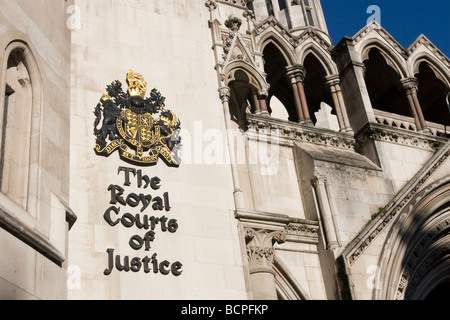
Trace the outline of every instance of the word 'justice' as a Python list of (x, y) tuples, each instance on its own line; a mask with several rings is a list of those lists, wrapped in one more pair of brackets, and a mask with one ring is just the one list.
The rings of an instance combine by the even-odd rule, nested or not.
[[(147, 252), (151, 251), (151, 246), (156, 238), (156, 231), (173, 234), (177, 232), (179, 226), (177, 219), (171, 219), (166, 216), (171, 211), (169, 193), (165, 192), (162, 196), (154, 196), (145, 191), (141, 193), (127, 193), (125, 188), (132, 186), (132, 179), (136, 178), (137, 188), (143, 190), (159, 191), (161, 188), (161, 179), (157, 177), (150, 178), (149, 176), (143, 174), (142, 170), (124, 167), (119, 167), (118, 174), (124, 176), (124, 182), (123, 186), (110, 184), (108, 188), (111, 197), (110, 206), (105, 212), (103, 216), (108, 225), (112, 227), (121, 226), (129, 229), (133, 228), (143, 231), (144, 235), (137, 234), (131, 237), (128, 244), (133, 250), (138, 251), (142, 249)], [(115, 253), (115, 249), (107, 248), (108, 260), (108, 268), (104, 270), (104, 274), (108, 277), (115, 269), (121, 272), (140, 272), (167, 275), (171, 274), (179, 277), (182, 273), (182, 263), (178, 261), (172, 263), (166, 260), (161, 261), (155, 252), (151, 257), (149, 253), (145, 258), (136, 257), (122, 256)], [(137, 208), (140, 212), (134, 214), (126, 212), (125, 207)], [(152, 215), (147, 214), (146, 210), (152, 210), (160, 214)], [(159, 216), (162, 212), (166, 212), (166, 214)]]

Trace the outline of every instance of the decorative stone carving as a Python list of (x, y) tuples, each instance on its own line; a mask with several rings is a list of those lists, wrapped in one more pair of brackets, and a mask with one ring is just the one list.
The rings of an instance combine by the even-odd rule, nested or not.
[(417, 94), (418, 92), (418, 83), (417, 79), (413, 78), (406, 78), (408, 79), (403, 79), (401, 82), (402, 86), (405, 91), (405, 94), (408, 95)]
[(375, 140), (393, 143), (410, 146), (431, 151), (435, 151), (441, 148), (446, 143), (446, 138), (434, 137), (430, 134), (419, 133), (399, 128), (389, 127), (384, 122), (380, 124), (375, 124), (371, 123), (361, 130), (357, 137), (357, 145), (360, 149), (371, 140)]
[(221, 87), (219, 90), (219, 95), (222, 102), (229, 102), (231, 95), (231, 91), (229, 87)]
[(273, 273), (272, 269), (273, 265), (275, 251), (273, 245), (276, 243), (281, 244), (286, 241), (286, 230), (277, 230), (275, 231), (264, 229), (245, 228), (245, 238), (247, 246), (247, 253), (250, 269), (250, 273), (266, 272)]
[(249, 133), (260, 134), (258, 133), (266, 134), (276, 129), (276, 132), (282, 140), (280, 142), (288, 144), (292, 144), (295, 141), (299, 141), (308, 142), (321, 145), (330, 146), (346, 150), (354, 150), (355, 140), (350, 135), (343, 133), (323, 131), (323, 129), (281, 120), (273, 118), (263, 117), (258, 115), (250, 114), (248, 115), (248, 125)]
[(234, 32), (238, 32), (242, 24), (242, 20), (234, 16), (230, 16), (224, 23), (227, 28)]
[(215, 10), (217, 7), (216, 1), (212, 0), (208, 0), (205, 2), (205, 6), (209, 8), (210, 11)]
[(319, 234), (319, 227), (317, 223), (317, 225), (301, 223), (296, 223), (292, 222), (287, 225), (286, 228), (287, 237), (287, 241), (302, 243), (307, 243), (318, 244)]
[(221, 3), (230, 5), (242, 8), (246, 8), (248, 3), (252, 3), (254, 1), (252, 0), (217, 0), (218, 3)]
[(286, 76), (291, 83), (295, 83), (299, 82), (304, 83), (304, 82), (306, 75), (306, 69), (301, 65), (292, 65), (294, 66), (290, 66), (286, 67)]
[[(396, 299), (404, 299), (408, 300), (413, 298), (412, 295), (418, 284), (431, 265), (444, 258), (450, 250), (450, 243), (445, 243), (435, 248), (431, 248), (432, 243), (443, 234), (448, 234), (450, 227), (450, 218), (449, 218), (436, 225), (423, 236), (421, 240), (410, 255), (407, 261), (397, 289)], [(424, 259), (424, 255), (426, 255), (426, 259)], [(415, 264), (419, 261), (419, 265)]]

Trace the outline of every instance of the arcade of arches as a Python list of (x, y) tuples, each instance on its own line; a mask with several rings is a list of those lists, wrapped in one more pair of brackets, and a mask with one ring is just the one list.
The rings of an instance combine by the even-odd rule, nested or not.
[[(253, 113), (264, 113), (290, 121), (313, 125), (317, 123), (316, 113), (321, 109), (321, 105), (325, 104), (331, 107), (331, 115), (338, 118), (341, 131), (351, 132), (346, 113), (344, 101), (341, 96), (340, 89), (339, 76), (328, 76), (323, 64), (315, 54), (311, 52), (307, 54), (302, 65), (290, 65), (278, 46), (272, 42), (268, 42), (263, 51), (264, 60), (271, 63), (265, 63), (264, 68), (269, 88), (268, 92), (261, 91), (249, 84), (248, 76), (243, 72), (230, 85), (232, 96), (230, 105), (234, 120), (238, 123), (241, 128), (245, 128), (245, 111)], [(446, 103), (446, 96), (449, 89), (433, 69), (428, 62), (423, 61), (418, 64), (418, 71), (414, 78), (402, 78), (396, 70), (390, 60), (386, 59), (383, 53), (376, 48), (371, 48), (364, 64), (364, 78), (373, 108), (382, 111), (414, 119), (415, 127), (405, 128), (420, 131), (426, 130), (429, 122), (445, 126), (450, 126), (450, 116)]]
[(365, 71), (365, 79), (370, 98), (374, 109), (409, 117), (413, 117), (415, 121), (417, 130), (422, 130), (427, 128), (427, 121), (439, 124), (446, 126), (450, 125), (450, 115), (445, 102), (447, 94), (449, 90), (443, 81), (438, 78), (430, 65), (426, 61), (419, 64), (418, 72), (414, 78), (402, 79), (391, 63), (383, 55), (378, 49), (374, 48), (370, 50), (368, 59), (364, 61)]

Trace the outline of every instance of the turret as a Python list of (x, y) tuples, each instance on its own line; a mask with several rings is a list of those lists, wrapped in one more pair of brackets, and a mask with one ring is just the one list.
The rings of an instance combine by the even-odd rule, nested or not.
[(271, 16), (273, 16), (288, 30), (293, 34), (299, 34), (306, 29), (311, 27), (319, 30), (327, 34), (328, 32), (322, 8), (319, 0), (254, 0), (248, 2), (249, 8), (254, 11), (256, 21), (260, 22)]

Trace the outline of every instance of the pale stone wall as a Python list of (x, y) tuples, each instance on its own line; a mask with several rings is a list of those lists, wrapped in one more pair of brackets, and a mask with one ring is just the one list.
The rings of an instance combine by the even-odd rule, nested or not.
[[(0, 297), (6, 299), (67, 299), (66, 279), (67, 275), (65, 261), (67, 254), (67, 233), (66, 212), (70, 211), (67, 205), (69, 195), (70, 75), (70, 31), (66, 23), (68, 16), (66, 12), (71, 3), (56, 0), (41, 2), (24, 1), (0, 1), (0, 46), (4, 51), (0, 52), (0, 94), (3, 108), (5, 89), (6, 63), (9, 56), (8, 48), (21, 51), (29, 75), (32, 94), (32, 109), (28, 142), (30, 146), (29, 159), (18, 161), (28, 172), (28, 189), (24, 206), (18, 206), (6, 196), (0, 195), (2, 228), (0, 234), (2, 246), (0, 264)], [(9, 177), (12, 184), (25, 183), (16, 177)], [(55, 258), (61, 267), (50, 260)]]
[(421, 149), (399, 144), (393, 144), (389, 143), (377, 142), (377, 150), (381, 165), (385, 176), (391, 180), (393, 184), (395, 193), (398, 193), (414, 176), (433, 155), (435, 151)]
[(330, 297), (327, 297), (325, 284), (321, 261), (319, 257), (316, 244), (297, 244), (288, 243), (279, 247), (278, 246), (276, 253), (279, 258), (288, 263), (290, 271), (295, 278), (308, 295), (310, 299), (317, 300), (326, 300)]
[(251, 137), (248, 146), (249, 150), (255, 150), (255, 153), (249, 151), (248, 165), (240, 165), (240, 181), (242, 181), (242, 188), (246, 197), (246, 209), (279, 214), (283, 214), (296, 218), (305, 219), (304, 208), (302, 201), (298, 182), (295, 178), (297, 174), (296, 171), (295, 162), (292, 148), (284, 145), (280, 145), (273, 140), (272, 143), (252, 141)]
[[(73, 228), (70, 249), (70, 264), (80, 268), (81, 285), (68, 293), (71, 299), (245, 299), (247, 295), (242, 265), (242, 256), (234, 213), (233, 190), (229, 165), (226, 164), (225, 123), (217, 89), (217, 81), (211, 49), (211, 36), (207, 24), (209, 16), (203, 1), (84, 1), (75, 2), (81, 9), (81, 29), (73, 32), (72, 63), (72, 113), (73, 125), (71, 129), (71, 205), (80, 218)], [(166, 99), (166, 106), (181, 119), (184, 161), (179, 168), (169, 168), (161, 161), (157, 166), (142, 168), (144, 174), (150, 177), (158, 176), (161, 180), (161, 191), (138, 189), (135, 182), (126, 192), (161, 194), (168, 191), (172, 208), (167, 216), (178, 221), (179, 229), (173, 234), (156, 231), (156, 238), (150, 251), (131, 249), (128, 243), (131, 236), (143, 233), (135, 227), (127, 229), (120, 225), (111, 228), (102, 217), (112, 200), (107, 187), (111, 184), (124, 185), (123, 175), (118, 176), (118, 166), (141, 169), (121, 161), (116, 153), (107, 158), (98, 157), (94, 152), (95, 138), (92, 133), (95, 118), (92, 113), (107, 85), (114, 80), (120, 80), (126, 89), (126, 74), (129, 69), (142, 74), (148, 83), (148, 89), (157, 88)], [(124, 272), (114, 271), (108, 277), (102, 273), (108, 264), (108, 248), (113, 248), (117, 254), (143, 258), (157, 253), (161, 260), (180, 261), (183, 265), (181, 276)], [(121, 213), (129, 212), (135, 215), (139, 210), (123, 206)], [(146, 214), (160, 217), (159, 213), (149, 210)], [(216, 149), (213, 143), (215, 138), (220, 145)]]

